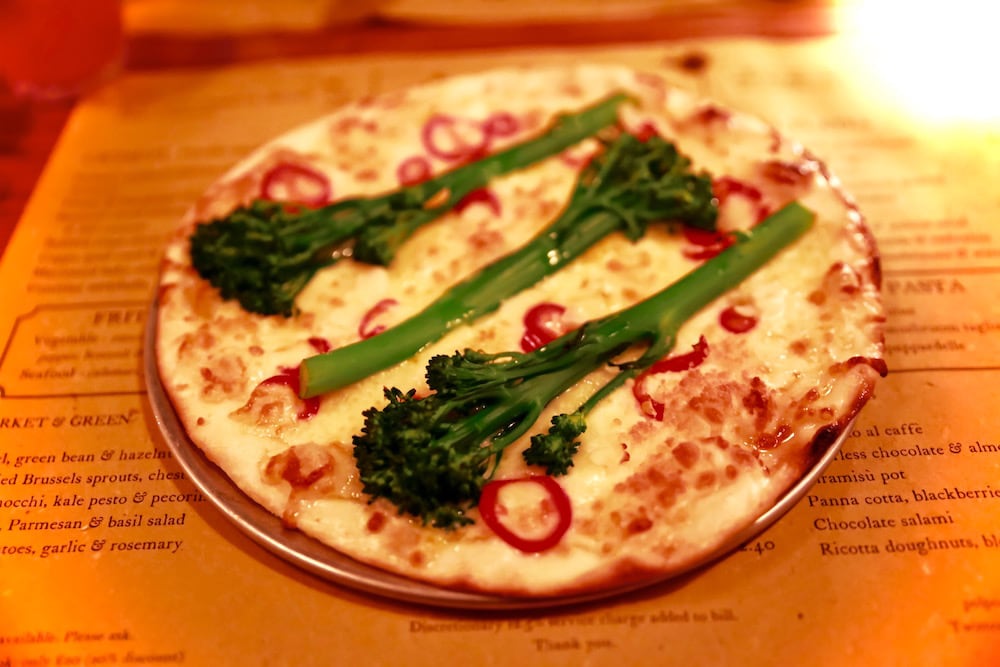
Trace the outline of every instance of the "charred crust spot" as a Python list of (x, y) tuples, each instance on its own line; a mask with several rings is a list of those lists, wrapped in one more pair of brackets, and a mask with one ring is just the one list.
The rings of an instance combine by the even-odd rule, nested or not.
[(631, 458), (630, 453), (628, 450), (628, 445), (625, 441), (620, 443), (622, 450), (622, 456), (619, 462), (624, 463), (628, 462)]
[(203, 325), (194, 332), (185, 335), (179, 347), (178, 356), (183, 357), (195, 350), (202, 351), (207, 351), (212, 349), (216, 344), (216, 337)]
[(808, 161), (800, 161), (796, 162), (774, 159), (763, 162), (760, 166), (761, 176), (777, 184), (799, 188), (806, 188), (810, 183), (817, 169), (816, 163)]
[[(734, 447), (730, 454), (733, 465), (750, 468), (757, 467), (758, 463), (754, 454), (740, 447)], [(729, 466), (727, 466), (726, 472), (729, 477)], [(731, 478), (735, 478), (734, 474)]]
[(658, 91), (662, 91), (665, 87), (665, 80), (658, 75), (640, 71), (635, 73), (634, 77), (636, 82), (648, 87), (652, 88)]
[(862, 281), (861, 277), (853, 267), (843, 262), (838, 261), (831, 265), (823, 279), (823, 285), (822, 289), (828, 294), (833, 295), (838, 293), (850, 296), (860, 293), (862, 285)]
[(701, 490), (709, 488), (715, 485), (716, 481), (716, 474), (712, 471), (703, 471), (697, 476), (694, 484), (695, 488)]
[(656, 505), (662, 508), (670, 507), (675, 503), (678, 497), (685, 489), (685, 485), (679, 471), (674, 470), (669, 474), (665, 474), (657, 468), (653, 467), (636, 473), (622, 482), (615, 485), (614, 492), (640, 497), (650, 500), (655, 500)]
[(481, 227), (467, 237), (468, 242), (471, 247), (477, 250), (486, 250), (493, 249), (502, 250), (504, 243), (504, 238), (502, 232)]
[(292, 503), (288, 506), (282, 515), (281, 520), (283, 527), (290, 530), (298, 530), (298, 514)]
[(709, 64), (709, 57), (705, 53), (698, 51), (690, 51), (680, 56), (677, 60), (677, 64), (679, 68), (687, 72), (699, 74), (705, 71)]
[(688, 393), (691, 397), (682, 406), (688, 407), (686, 412), (699, 417), (712, 425), (720, 425), (724, 423), (727, 415), (739, 404), (742, 387), (738, 383), (727, 381), (714, 382), (707, 380), (708, 376), (695, 369), (684, 374), (679, 386), (679, 392)]
[(797, 356), (805, 356), (811, 348), (809, 341), (802, 339), (792, 341), (789, 345), (789, 350)]
[(653, 526), (652, 520), (644, 515), (633, 518), (625, 527), (625, 531), (630, 534), (638, 534), (650, 530)]
[(707, 441), (715, 445), (719, 449), (724, 451), (729, 448), (730, 444), (726, 439), (721, 436), (714, 436)]
[(777, 446), (778, 442), (777, 438), (774, 434), (765, 432), (758, 435), (756, 439), (756, 446), (762, 450), (768, 450), (773, 449)]
[(296, 489), (305, 489), (312, 486), (333, 470), (333, 459), (328, 452), (317, 446), (301, 445), (296, 445), (270, 458), (265, 466), (264, 473), (264, 478), (272, 483), (283, 480)]
[(246, 376), (246, 367), (239, 357), (226, 356), (216, 360), (214, 365), (210, 367), (206, 366), (200, 367), (199, 372), (201, 377), (204, 381), (202, 389), (203, 396), (212, 396), (220, 393), (224, 395), (231, 395), (243, 388)]
[(325, 466), (314, 469), (307, 473), (303, 473), (300, 462), (295, 458), (294, 464), (290, 464), (283, 472), (282, 477), (295, 487), (302, 488), (308, 487), (317, 481), (325, 474), (327, 467)]
[(671, 452), (674, 458), (683, 468), (690, 469), (696, 464), (700, 457), (700, 450), (695, 444), (689, 441), (684, 441), (675, 446)]
[(497, 336), (496, 328), (492, 327), (487, 327), (480, 330), (477, 334), (477, 340), (484, 343), (495, 340)]
[(718, 123), (723, 124), (728, 124), (732, 117), (732, 112), (724, 108), (710, 103), (703, 105), (694, 112), (691, 119), (697, 123), (707, 126)]
[(641, 293), (633, 288), (629, 287), (625, 287), (622, 291), (622, 295), (626, 300), (631, 301), (637, 301), (641, 299)]
[(765, 432), (758, 435), (756, 439), (757, 448), (761, 450), (770, 450), (777, 447), (792, 434), (792, 430), (787, 424), (781, 424), (772, 432)]
[(650, 482), (654, 485), (661, 485), (668, 480), (668, 476), (656, 468), (652, 468), (647, 471), (646, 476)]
[(881, 259), (879, 255), (872, 256), (869, 264), (871, 271), (872, 281), (876, 287), (880, 287), (882, 283)]
[(578, 84), (574, 82), (566, 82), (561, 87), (561, 91), (566, 94), (573, 97), (579, 97), (583, 95), (583, 91), (582, 87)]
[(841, 428), (839, 424), (829, 424), (818, 429), (811, 443), (810, 448), (811, 453), (814, 458), (818, 458), (822, 456), (836, 440), (839, 436), (841, 432)]
[(876, 287), (881, 287), (882, 281), (881, 259), (878, 253), (878, 246), (873, 232), (867, 225), (863, 224), (864, 219), (858, 211), (856, 206), (852, 200), (848, 200), (849, 207), (857, 214), (853, 238), (860, 250), (871, 257), (868, 265), (871, 280)]
[(778, 153), (781, 148), (783, 141), (781, 134), (775, 127), (769, 127), (770, 144), (769, 149), (772, 154)]
[(350, 115), (339, 119), (332, 125), (338, 134), (342, 134), (356, 129), (371, 133), (375, 132), (378, 128), (377, 122), (359, 117), (361, 116)]
[(376, 533), (380, 531), (386, 524), (386, 517), (381, 511), (376, 511), (371, 516), (367, 522), (366, 527), (369, 532)]
[(751, 381), (750, 388), (748, 392), (744, 395), (742, 403), (749, 413), (754, 417), (756, 426), (758, 430), (762, 430), (769, 420), (771, 409), (771, 403), (768, 389), (760, 377), (756, 376)]
[(670, 507), (674, 505), (679, 497), (685, 490), (685, 484), (679, 475), (671, 475), (665, 482), (658, 493), (656, 495), (656, 499), (659, 505), (663, 507)]
[(642, 420), (635, 423), (629, 430), (629, 435), (633, 441), (639, 442), (650, 436), (656, 428), (650, 420)]

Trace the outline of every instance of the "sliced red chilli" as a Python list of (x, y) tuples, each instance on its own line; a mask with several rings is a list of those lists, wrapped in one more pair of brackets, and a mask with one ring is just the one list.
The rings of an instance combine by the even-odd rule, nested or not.
[(331, 201), (332, 189), (329, 179), (324, 174), (313, 168), (295, 163), (282, 162), (273, 167), (264, 174), (261, 184), (261, 197), (267, 200), (285, 202), (313, 207), (325, 205)]
[(764, 201), (763, 193), (759, 188), (742, 180), (727, 176), (723, 176), (714, 180), (712, 185), (713, 193), (718, 202), (720, 207), (733, 197), (740, 197), (752, 204), (755, 215), (754, 224), (761, 222), (771, 213), (771, 208)]
[(749, 311), (749, 309), (743, 306), (729, 306), (720, 312), (719, 319), (720, 324), (723, 328), (732, 333), (740, 334), (748, 332), (756, 326), (758, 322), (757, 317)]
[(525, 313), (523, 320), (525, 330), (520, 343), (522, 351), (527, 352), (537, 349), (557, 338), (565, 332), (563, 321), (563, 316), (566, 310), (564, 306), (553, 303), (544, 302), (534, 306)]
[[(490, 481), (484, 486), (479, 501), (480, 515), (488, 527), (502, 539), (515, 548), (525, 553), (536, 553), (548, 550), (557, 545), (568, 530), (572, 522), (572, 509), (570, 500), (565, 491), (556, 480), (548, 476), (538, 475), (519, 478)], [(499, 494), (502, 488), (509, 485), (525, 483), (539, 484), (546, 492), (548, 497), (544, 505), (546, 511), (556, 514), (550, 531), (540, 537), (526, 537), (513, 532), (503, 520), (507, 510), (499, 501)]]
[(479, 188), (472, 191), (460, 200), (455, 206), (455, 211), (460, 213), (472, 205), (477, 204), (484, 204), (490, 209), (494, 216), (499, 217), (502, 212), (502, 207), (499, 199), (493, 191), (488, 188)]
[(658, 421), (663, 421), (665, 410), (665, 404), (653, 398), (646, 389), (645, 382), (649, 376), (666, 372), (681, 372), (693, 369), (701, 364), (708, 355), (709, 348), (705, 337), (701, 336), (690, 352), (666, 357), (656, 362), (637, 377), (632, 387), (632, 392), (642, 412)]
[(559, 155), (559, 159), (565, 164), (572, 169), (580, 170), (590, 163), (599, 150), (599, 146), (594, 142), (587, 141), (562, 151)]
[(315, 397), (304, 399), (297, 398), (300, 385), (300, 379), (299, 366), (289, 368), (281, 368), (279, 373), (264, 380), (260, 384), (261, 386), (270, 385), (278, 385), (288, 387), (296, 397), (296, 400), (301, 401), (302, 406), (297, 414), (297, 418), (302, 421), (308, 420), (315, 416), (318, 412), (320, 407), (320, 397)]
[(358, 334), (363, 339), (369, 338), (381, 333), (386, 329), (385, 325), (379, 324), (372, 326), (372, 322), (378, 317), (399, 303), (395, 299), (387, 298), (379, 301), (363, 315), (358, 328)]
[(503, 138), (512, 136), (519, 132), (521, 128), (521, 124), (517, 117), (508, 112), (501, 111), (492, 113), (482, 124), (482, 128), (485, 134), (491, 138)]
[(317, 354), (324, 354), (332, 349), (330, 342), (326, 338), (320, 337), (309, 337), (307, 341), (311, 347), (315, 350)]
[(423, 125), (421, 137), (423, 145), (428, 154), (436, 158), (449, 162), (474, 160), (482, 156), (487, 150), (490, 138), (481, 123), (444, 114), (435, 114)]
[(635, 138), (644, 143), (653, 137), (660, 136), (655, 126), (650, 121), (645, 121), (638, 127), (632, 133)]
[(712, 232), (686, 226), (682, 229), (684, 237), (688, 245), (682, 248), (682, 253), (686, 258), (697, 261), (704, 261), (716, 256), (736, 241), (732, 234), (721, 232)]
[(430, 179), (432, 175), (432, 168), (428, 159), (423, 156), (412, 156), (404, 160), (398, 165), (396, 173), (398, 182), (403, 186), (415, 185), (421, 183)]
[(819, 169), (817, 162), (810, 160), (788, 161), (773, 159), (760, 164), (760, 172), (763, 177), (781, 185), (804, 189), (808, 186)]

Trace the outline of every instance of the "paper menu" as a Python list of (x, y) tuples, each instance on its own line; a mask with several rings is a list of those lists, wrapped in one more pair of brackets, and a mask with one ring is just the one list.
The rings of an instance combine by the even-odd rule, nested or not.
[[(776, 45), (752, 41), (694, 43), (642, 48), (468, 55), (464, 59), (408, 56), (283, 62), (220, 70), (127, 76), (84, 103), (74, 113), (0, 265), (2, 283), (0, 389), (0, 665), (105, 664), (435, 664), (451, 656), (472, 664), (820, 664), (982, 665), (1000, 662), (1000, 395), (1000, 231), (995, 228), (998, 128), (930, 128), (881, 103), (858, 104), (857, 82), (839, 69), (841, 42), (824, 40)], [(178, 217), (215, 177), (259, 143), (348, 99), (441, 75), (514, 62), (568, 62), (584, 60), (625, 63), (662, 73), (677, 83), (760, 115), (822, 155), (859, 201), (883, 248), (890, 370), (839, 456), (801, 503), (769, 531), (706, 571), (623, 598), (546, 612), (477, 613), (426, 609), (355, 593), (294, 569), (245, 538), (190, 484), (159, 438), (143, 393), (140, 344), (162, 244)]]

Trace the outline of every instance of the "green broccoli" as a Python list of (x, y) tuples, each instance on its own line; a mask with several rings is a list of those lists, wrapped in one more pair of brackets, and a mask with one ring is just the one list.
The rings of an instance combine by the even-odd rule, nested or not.
[[(384, 390), (389, 402), (383, 409), (366, 409), (364, 428), (354, 439), (354, 451), (364, 491), (373, 498), (384, 497), (401, 511), (438, 527), (449, 528), (471, 522), (466, 510), (476, 505), (483, 487), (493, 475), (505, 448), (529, 430), (549, 402), (595, 370), (609, 365), (619, 372), (573, 412), (554, 416), (549, 433), (534, 435), (523, 456), (527, 464), (544, 466), (550, 476), (566, 473), (578, 448), (577, 438), (586, 430), (586, 415), (603, 398), (672, 350), (680, 326), (698, 311), (745, 279), (813, 226), (813, 213), (793, 202), (737, 238), (736, 243), (658, 293), (622, 311), (590, 322), (532, 352), (486, 353), (472, 350), (433, 357), (427, 365), (426, 380), (432, 392), (423, 398), (396, 388)], [(636, 358), (623, 362), (616, 359), (635, 345), (647, 346)]]
[(691, 163), (672, 144), (655, 135), (644, 142), (625, 132), (610, 140), (582, 171), (570, 200), (557, 219), (525, 245), (452, 286), (424, 310), (381, 334), (304, 360), (301, 366), (301, 396), (311, 397), (340, 388), (407, 359), (454, 327), (497, 309), (502, 301), (562, 268), (607, 235), (621, 229), (631, 241), (641, 238), (650, 222), (682, 223), (712, 231), (718, 213), (709, 176), (691, 173)]
[(221, 218), (197, 226), (189, 241), (192, 264), (201, 276), (218, 289), (224, 299), (236, 298), (247, 311), (268, 315), (292, 315), (296, 296), (319, 270), (346, 256), (368, 263), (388, 265), (399, 248), (416, 229), (449, 211), (471, 192), (488, 184), (495, 177), (526, 167), (558, 153), (616, 122), (618, 109), (627, 98), (619, 93), (578, 112), (560, 116), (545, 133), (425, 181), (378, 196), (346, 199), (316, 209), (294, 210), (279, 202), (257, 200)]

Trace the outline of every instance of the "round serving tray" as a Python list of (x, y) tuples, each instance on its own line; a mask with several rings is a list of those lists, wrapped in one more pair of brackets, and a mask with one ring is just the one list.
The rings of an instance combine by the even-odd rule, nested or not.
[(155, 351), (158, 304), (154, 302), (146, 325), (144, 368), (149, 401), (158, 427), (176, 459), (189, 478), (228, 520), (261, 546), (293, 565), (335, 584), (357, 591), (412, 603), (467, 610), (521, 610), (547, 608), (601, 600), (665, 582), (715, 561), (761, 533), (792, 508), (805, 494), (834, 458), (852, 428), (853, 419), (806, 474), (769, 509), (715, 550), (682, 571), (622, 587), (607, 589), (587, 594), (537, 598), (513, 598), (449, 590), (393, 574), (357, 561), (300, 532), (285, 527), (280, 519), (250, 499), (190, 441), (160, 381)]

